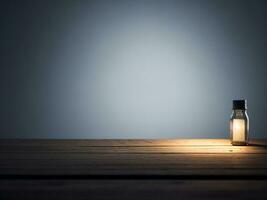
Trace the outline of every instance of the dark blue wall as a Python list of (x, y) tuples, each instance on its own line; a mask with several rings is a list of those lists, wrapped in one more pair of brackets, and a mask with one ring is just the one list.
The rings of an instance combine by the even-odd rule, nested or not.
[(205, 138), (228, 137), (228, 121), (230, 117), (232, 99), (244, 98), (248, 100), (248, 110), (251, 121), (251, 136), (256, 137), (266, 137), (267, 125), (267, 93), (266, 67), (267, 49), (267, 1), (236, 1), (203, 1), (197, 0), (171, 1), (167, 0), (157, 1), (142, 0), (102, 1), (53, 1), (9, 1), (0, 2), (1, 70), (1, 116), (0, 137), (5, 138), (186, 138)]

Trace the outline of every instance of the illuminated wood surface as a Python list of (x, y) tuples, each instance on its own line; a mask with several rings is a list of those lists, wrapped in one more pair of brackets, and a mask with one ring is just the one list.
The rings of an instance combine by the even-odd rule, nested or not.
[[(244, 192), (248, 195), (262, 198), (267, 196), (263, 191), (267, 189), (267, 140), (257, 140), (251, 141), (249, 146), (232, 146), (228, 140), (222, 139), (193, 139), (189, 140), (0, 140), (0, 199), (15, 199), (14, 195), (21, 194), (21, 198), (30, 199), (36, 199), (37, 191), (48, 199), (71, 198), (81, 199), (90, 197), (98, 199), (121, 199), (130, 198), (158, 199), (162, 195), (169, 199), (177, 199), (179, 194), (182, 198), (197, 199), (202, 197), (206, 199), (224, 199), (229, 195), (234, 195), (236, 199), (243, 199)], [(220, 192), (221, 196), (215, 195)], [(153, 189), (158, 190), (153, 193)], [(49, 193), (53, 190), (54, 194)]]

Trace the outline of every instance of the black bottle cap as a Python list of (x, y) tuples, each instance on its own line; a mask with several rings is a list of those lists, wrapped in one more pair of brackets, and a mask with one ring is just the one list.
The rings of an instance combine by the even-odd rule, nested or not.
[(233, 100), (233, 110), (247, 110), (247, 100)]

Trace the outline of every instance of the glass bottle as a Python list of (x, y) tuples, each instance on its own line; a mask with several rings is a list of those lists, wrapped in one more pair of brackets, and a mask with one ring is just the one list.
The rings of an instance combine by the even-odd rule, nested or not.
[(233, 100), (233, 110), (230, 121), (230, 137), (232, 145), (237, 146), (247, 145), (248, 144), (249, 124), (249, 118), (247, 112), (247, 101), (245, 100)]

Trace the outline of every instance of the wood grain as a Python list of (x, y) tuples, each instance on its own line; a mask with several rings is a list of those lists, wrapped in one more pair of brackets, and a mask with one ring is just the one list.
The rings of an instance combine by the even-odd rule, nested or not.
[(213, 140), (209, 139), (191, 140), (189, 140), (0, 140), (0, 157), (1, 161), (0, 168), (0, 175), (104, 175), (144, 175), (148, 174), (163, 175), (218, 175), (247, 175), (251, 176), (256, 175), (267, 176), (267, 152), (266, 141), (254, 141), (253, 145), (249, 146), (232, 146), (228, 140), (220, 139)]
[(267, 167), (267, 140), (252, 140), (249, 146), (232, 146), (229, 141), (224, 139), (156, 140), (35, 140), (19, 140), (0, 140), (0, 199), (108, 199), (202, 199), (226, 199), (230, 196), (236, 199), (266, 199)]

